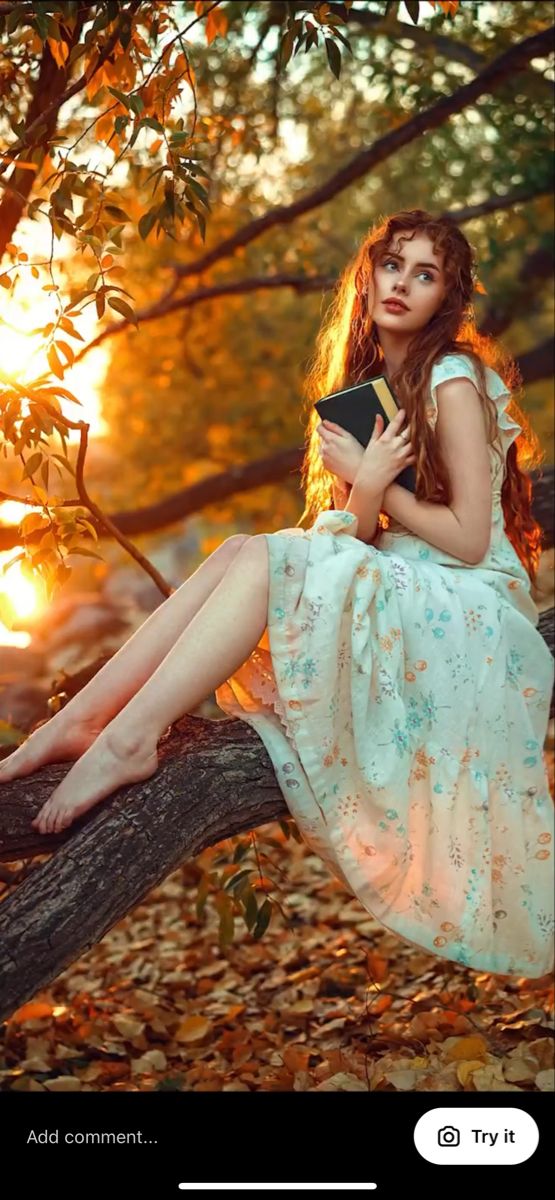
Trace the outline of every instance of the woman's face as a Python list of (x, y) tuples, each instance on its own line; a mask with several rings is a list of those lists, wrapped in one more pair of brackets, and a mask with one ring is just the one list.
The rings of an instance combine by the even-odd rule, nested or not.
[[(440, 306), (446, 293), (446, 287), (443, 271), (443, 254), (434, 252), (432, 241), (426, 234), (417, 232), (412, 237), (410, 231), (404, 230), (394, 236), (388, 250), (381, 254), (374, 268), (374, 280), (369, 279), (368, 304), (369, 314), (378, 327), (388, 331), (411, 335), (425, 326)], [(398, 309), (388, 308), (386, 301), (399, 300), (407, 307)], [(408, 241), (400, 241), (408, 233)]]

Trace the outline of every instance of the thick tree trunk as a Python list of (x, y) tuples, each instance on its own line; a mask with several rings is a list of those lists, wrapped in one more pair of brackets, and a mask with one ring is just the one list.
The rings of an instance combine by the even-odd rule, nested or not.
[(5, 1019), (96, 943), (179, 864), (221, 840), (289, 815), (269, 758), (261, 741), (245, 722), (234, 720), (211, 721), (186, 715), (159, 745), (160, 766), (153, 778), (122, 789), (89, 812), (62, 835), (48, 837), (33, 833), (30, 821), (69, 769), (69, 764), (52, 766), (6, 786), (0, 798), (0, 858), (10, 860), (53, 852), (49, 858), (41, 861), (0, 905), (0, 1021)]
[[(16, 164), (8, 180), (9, 187), (6, 191), (0, 204), (0, 261), (4, 253), (6, 246), (13, 238), (35, 182), (36, 176), (34, 172), (24, 169), (18, 169)], [(66, 69), (58, 67), (45, 41), (39, 71), (25, 119), (25, 129), (29, 128), (43, 112), (50, 109), (57, 100), (61, 100), (67, 83), (68, 73)], [(41, 165), (49, 142), (56, 130), (59, 109), (55, 108), (46, 120), (39, 144), (42, 150), (40, 161), (37, 166)], [(84, 23), (84, 13), (79, 15), (71, 35), (65, 37), (69, 52), (78, 44)]]

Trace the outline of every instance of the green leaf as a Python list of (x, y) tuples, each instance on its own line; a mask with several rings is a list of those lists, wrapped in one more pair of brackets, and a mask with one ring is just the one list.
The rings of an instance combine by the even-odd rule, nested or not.
[(14, 32), (21, 19), (24, 12), (25, 11), (23, 5), (16, 5), (12, 11), (8, 13), (6, 24), (6, 32), (8, 35)]
[(45, 17), (40, 11), (35, 14), (34, 19), (30, 20), (30, 24), (35, 27), (40, 37), (45, 41), (48, 36), (48, 25)]
[(156, 206), (143, 214), (138, 223), (138, 228), (139, 234), (142, 240), (145, 240), (152, 229), (156, 221), (158, 210)]
[(119, 136), (123, 131), (126, 127), (129, 122), (129, 117), (124, 114), (119, 114), (114, 121), (114, 127), (115, 133)]
[(337, 44), (330, 38), (326, 37), (325, 40), (326, 51), (329, 64), (332, 71), (336, 78), (339, 79), (341, 70), (341, 55)]
[(228, 891), (235, 888), (240, 882), (249, 876), (253, 868), (246, 868), (237, 872), (233, 876), (229, 877), (224, 885), (224, 890)]
[(258, 914), (258, 906), (256, 896), (251, 887), (246, 893), (246, 901), (244, 901), (245, 908), (244, 911), (244, 917), (245, 923), (249, 931), (252, 930), (257, 920)]
[(268, 898), (266, 898), (259, 911), (252, 935), (255, 940), (257, 940), (262, 937), (269, 925), (272, 913), (272, 905)]
[(132, 111), (139, 117), (144, 108), (144, 102), (140, 96), (135, 94), (129, 96), (129, 105)]
[(405, 0), (405, 6), (410, 17), (414, 24), (417, 25), (419, 17), (419, 8), (420, 6), (418, 0)]
[(149, 116), (145, 117), (141, 117), (139, 124), (140, 127), (147, 127), (164, 134), (164, 127), (156, 118)]
[(199, 198), (210, 212), (210, 205), (206, 189), (194, 178), (190, 177), (189, 180), (188, 185)]
[(109, 204), (104, 207), (105, 212), (116, 221), (125, 223), (130, 221), (131, 219), (123, 209), (113, 205)]
[(233, 859), (232, 858), (233, 863), (239, 863), (250, 851), (250, 842), (244, 842), (238, 844), (234, 850)]
[(334, 29), (334, 34), (335, 38), (339, 39), (349, 50), (352, 55), (352, 48), (350, 43), (347, 37), (338, 29)]
[(128, 111), (129, 111), (131, 107), (130, 98), (125, 94), (119, 90), (115, 88), (108, 86), (107, 91), (111, 94), (120, 102), (125, 106)]

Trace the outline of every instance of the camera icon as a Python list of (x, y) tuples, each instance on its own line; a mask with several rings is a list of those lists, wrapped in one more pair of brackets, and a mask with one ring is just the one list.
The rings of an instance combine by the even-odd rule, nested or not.
[(449, 1147), (458, 1146), (460, 1142), (460, 1132), (456, 1127), (450, 1126), (446, 1126), (438, 1130), (437, 1136), (438, 1144), (441, 1146), (447, 1146)]

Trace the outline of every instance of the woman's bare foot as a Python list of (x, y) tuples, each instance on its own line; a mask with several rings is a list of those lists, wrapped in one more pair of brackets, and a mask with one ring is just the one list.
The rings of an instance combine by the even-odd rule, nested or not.
[(128, 738), (106, 726), (95, 742), (72, 767), (62, 782), (54, 791), (33, 820), (32, 825), (41, 833), (57, 833), (66, 828), (93, 806), (122, 786), (148, 778), (155, 773), (158, 766), (158, 755), (156, 747), (149, 744), (144, 737)]
[(50, 762), (60, 762), (77, 759), (86, 752), (99, 735), (103, 726), (98, 720), (64, 722), (65, 713), (57, 724), (57, 714), (30, 734), (26, 740), (0, 764), (0, 785), (19, 777), (28, 775)]

